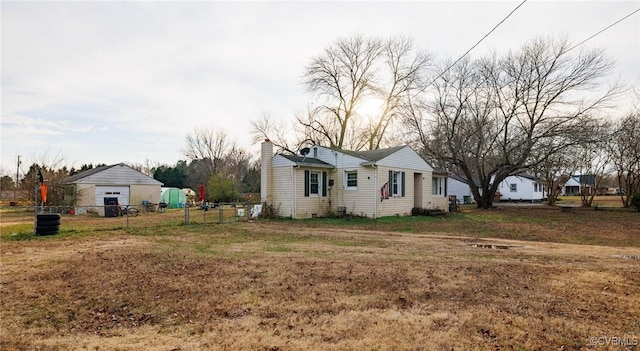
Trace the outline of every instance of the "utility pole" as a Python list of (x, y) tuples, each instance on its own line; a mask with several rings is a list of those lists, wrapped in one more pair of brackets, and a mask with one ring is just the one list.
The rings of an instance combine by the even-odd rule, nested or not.
[(19, 181), (19, 177), (20, 159), (20, 155), (18, 155), (17, 158), (17, 162), (16, 179), (14, 189), (14, 203), (16, 200), (17, 189), (18, 187)]

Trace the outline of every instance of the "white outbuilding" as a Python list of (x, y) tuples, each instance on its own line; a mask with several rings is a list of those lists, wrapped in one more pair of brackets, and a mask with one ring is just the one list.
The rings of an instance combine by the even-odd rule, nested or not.
[(67, 177), (63, 183), (75, 186), (74, 195), (75, 206), (85, 208), (90, 211), (94, 211), (103, 216), (105, 215), (105, 206), (115, 202), (122, 206), (139, 206), (149, 204), (156, 204), (160, 202), (162, 182), (146, 175), (123, 163), (98, 167)]

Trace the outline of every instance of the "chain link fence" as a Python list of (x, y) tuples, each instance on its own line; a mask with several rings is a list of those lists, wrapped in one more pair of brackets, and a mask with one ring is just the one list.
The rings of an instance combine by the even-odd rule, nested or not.
[(35, 231), (36, 219), (41, 214), (60, 214), (59, 228), (61, 233), (92, 230), (140, 229), (167, 226), (184, 225), (211, 225), (246, 222), (257, 218), (257, 213), (261, 208), (261, 204), (249, 203), (217, 203), (210, 206), (192, 206), (177, 208), (169, 208), (156, 204), (133, 206), (78, 206), (74, 207), (62, 206), (0, 206), (0, 225), (3, 232), (9, 231), (24, 234)]

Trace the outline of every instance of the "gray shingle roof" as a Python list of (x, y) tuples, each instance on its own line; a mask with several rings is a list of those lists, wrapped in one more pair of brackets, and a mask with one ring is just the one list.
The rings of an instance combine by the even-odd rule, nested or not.
[(123, 163), (119, 163), (117, 164), (102, 166), (90, 169), (68, 177), (63, 180), (63, 183), (67, 184), (72, 183), (80, 183), (90, 181), (96, 181), (104, 185), (111, 184), (133, 184), (162, 185), (163, 183)]
[(280, 154), (284, 157), (300, 166), (306, 166), (324, 168), (336, 168), (330, 164), (315, 158), (296, 155)]
[(63, 183), (71, 183), (83, 178), (90, 176), (97, 173), (113, 167), (120, 164), (115, 164), (113, 165), (107, 165), (94, 168), (75, 174), (68, 177), (63, 180)]
[(343, 153), (366, 160), (370, 162), (375, 162), (383, 159), (403, 148), (407, 146), (404, 145), (403, 146), (391, 147), (392, 148), (381, 149), (362, 151), (353, 151), (337, 150)]

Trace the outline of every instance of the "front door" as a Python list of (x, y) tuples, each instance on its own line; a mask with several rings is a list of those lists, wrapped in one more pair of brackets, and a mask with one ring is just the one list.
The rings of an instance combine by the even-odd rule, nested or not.
[(414, 207), (417, 208), (423, 208), (423, 177), (422, 173), (414, 173)]

